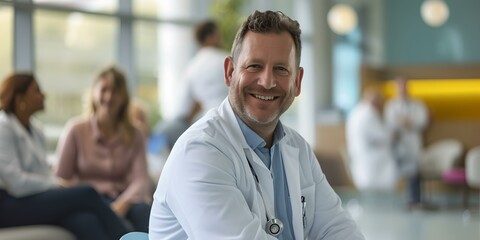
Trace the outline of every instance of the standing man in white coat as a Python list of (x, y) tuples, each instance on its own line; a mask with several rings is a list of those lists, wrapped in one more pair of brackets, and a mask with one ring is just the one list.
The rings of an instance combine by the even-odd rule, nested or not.
[(223, 76), (223, 70), (222, 66), (225, 58), (229, 53), (221, 49), (221, 35), (218, 24), (212, 20), (205, 20), (196, 25), (194, 33), (196, 41), (200, 48), (188, 64), (186, 69), (181, 78), (179, 84), (180, 84), (178, 98), (178, 108), (173, 119), (166, 122), (161, 122), (154, 131), (158, 134), (163, 134), (167, 141), (167, 147), (169, 151), (180, 135), (195, 121), (209, 110), (218, 107), (228, 94), (228, 89), (222, 80)]
[(364, 92), (361, 100), (347, 118), (346, 132), (346, 136), (348, 152), (351, 160), (351, 169), (353, 181), (357, 189), (361, 191), (378, 192), (378, 191), (389, 192), (395, 190), (397, 177), (396, 172), (396, 164), (393, 156), (391, 142), (391, 136), (386, 126), (382, 117), (383, 103), (383, 96), (379, 90), (375, 88), (367, 88)]
[(255, 11), (241, 26), (234, 41), (231, 54), (224, 62), (224, 78), (230, 94), (218, 108), (210, 111), (179, 138), (168, 159), (158, 184), (151, 213), (149, 233), (150, 239), (246, 239), (250, 240), (271, 239), (364, 239), (356, 224), (341, 206), (341, 201), (328, 183), (310, 146), (298, 133), (282, 124), (279, 119), (299, 94), (304, 70), (300, 67), (301, 47), (299, 24), (282, 13), (269, 11), (261, 12)]
[(395, 146), (394, 151), (395, 156), (398, 165), (399, 175), (408, 179), (409, 203), (409, 209), (422, 208), (421, 197), (421, 192), (419, 172), (419, 163), (423, 147), (423, 134), (429, 122), (429, 116), (428, 111), (424, 104), (420, 101), (411, 97), (408, 90), (408, 79), (401, 77), (396, 77), (397, 97), (394, 98), (387, 102), (385, 110), (385, 117), (388, 127), (393, 133)]

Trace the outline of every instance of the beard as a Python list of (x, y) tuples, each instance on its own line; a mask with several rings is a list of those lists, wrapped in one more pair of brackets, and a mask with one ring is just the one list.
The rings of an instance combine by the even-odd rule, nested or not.
[(274, 101), (281, 101), (278, 106), (274, 109), (267, 109), (273, 106), (267, 106), (263, 110), (261, 106), (255, 105), (257, 103), (249, 103), (248, 100), (252, 98), (250, 97), (248, 91), (238, 91), (235, 87), (230, 89), (229, 96), (229, 100), (232, 107), (234, 111), (240, 119), (246, 123), (249, 127), (254, 129), (258, 128), (262, 128), (271, 127), (275, 128), (282, 114), (290, 107), (293, 102), (294, 98), (294, 93), (292, 88), (287, 94), (282, 96)]

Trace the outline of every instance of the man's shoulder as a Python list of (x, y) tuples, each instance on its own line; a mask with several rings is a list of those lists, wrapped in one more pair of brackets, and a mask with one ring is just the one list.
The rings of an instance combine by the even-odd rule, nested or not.
[(186, 135), (195, 135), (198, 137), (204, 136), (206, 138), (211, 138), (215, 139), (221, 136), (226, 136), (227, 128), (223, 125), (224, 119), (215, 112), (215, 110), (211, 110), (214, 112), (209, 112), (204, 116), (197, 121), (186, 131)]
[(292, 128), (287, 126), (283, 125), (284, 131), (286, 135), (285, 136), (288, 144), (289, 144), (294, 147), (300, 147), (304, 146), (309, 145), (305, 138), (298, 132)]
[(217, 64), (218, 61), (223, 61), (229, 54), (229, 53), (221, 49), (212, 47), (208, 47), (202, 49), (197, 53), (192, 62), (201, 62), (205, 64), (211, 63), (212, 64)]

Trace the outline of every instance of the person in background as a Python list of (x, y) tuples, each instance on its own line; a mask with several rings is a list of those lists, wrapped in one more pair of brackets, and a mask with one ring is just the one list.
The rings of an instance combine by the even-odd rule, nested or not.
[(101, 71), (93, 84), (90, 100), (88, 104), (90, 108), (87, 116), (75, 117), (68, 122), (57, 146), (58, 165), (56, 171), (57, 176), (72, 184), (86, 183), (92, 185), (103, 197), (117, 215), (126, 219), (133, 225), (133, 229), (137, 231), (148, 231), (148, 223), (150, 208), (150, 190), (146, 158), (145, 136), (132, 122), (129, 109), (130, 102), (125, 75), (117, 67), (108, 67)]
[(165, 135), (168, 149), (171, 149), (178, 138), (188, 127), (208, 110), (215, 107), (218, 107), (227, 95), (228, 90), (223, 81), (223, 62), (228, 53), (220, 48), (221, 40), (221, 35), (217, 23), (212, 20), (205, 20), (196, 25), (194, 34), (197, 42), (200, 48), (188, 65), (183, 74), (180, 84), (179, 96), (180, 108), (177, 109), (176, 116), (173, 121), (162, 122), (155, 128), (155, 132), (161, 134)]
[(147, 158), (147, 164), (149, 172), (151, 183), (151, 192), (153, 192), (157, 182), (160, 175), (166, 159), (156, 154), (152, 154), (151, 148), (156, 148), (157, 142), (151, 142), (149, 136), (151, 136), (151, 133), (149, 117), (149, 112), (145, 104), (141, 100), (137, 98), (132, 101), (130, 108), (130, 114), (133, 122), (142, 132), (146, 140)]
[(385, 124), (382, 114), (384, 100), (383, 95), (376, 87), (370, 87), (365, 89), (361, 100), (348, 116), (346, 126), (346, 136), (348, 153), (351, 160), (350, 164), (353, 182), (358, 190), (365, 192), (390, 192), (396, 190), (397, 178), (397, 172), (395, 160), (392, 151), (392, 143), (391, 134)]
[(428, 110), (424, 104), (419, 100), (411, 97), (408, 90), (408, 79), (400, 76), (395, 79), (397, 90), (397, 96), (387, 102), (385, 109), (385, 118), (388, 127), (393, 134), (395, 140), (394, 145), (394, 154), (397, 161), (399, 175), (408, 179), (409, 204), (409, 208), (413, 210), (426, 207), (421, 200), (421, 191), (419, 171), (419, 163), (423, 148), (423, 135), (429, 123), (429, 115)]
[(163, 170), (155, 193), (151, 212), (149, 238), (166, 240), (171, 239), (286, 239), (364, 239), (356, 224), (342, 207), (341, 200), (329, 184), (310, 146), (297, 132), (281, 123), (280, 117), (291, 105), (293, 101), (300, 93), (304, 69), (300, 67), (301, 51), (300, 29), (298, 22), (279, 12), (266, 11), (254, 11), (243, 24), (236, 36), (230, 56), (224, 59), (224, 78), (230, 94), (217, 108), (210, 111), (188, 129), (176, 142)]
[(147, 140), (151, 133), (149, 116), (149, 112), (144, 102), (139, 99), (133, 99), (132, 103), (130, 105), (130, 114), (132, 121), (133, 124), (139, 129), (140, 129), (144, 136)]
[(62, 186), (61, 181), (54, 176), (46, 159), (46, 141), (44, 135), (32, 121), (32, 115), (44, 109), (45, 96), (42, 92), (34, 75), (28, 72), (17, 72), (8, 76), (0, 85), (0, 217), (0, 228), (7, 227), (44, 224), (56, 225), (64, 228), (71, 232), (79, 240), (102, 239), (118, 240), (127, 230), (123, 223), (102, 199), (92, 187), (84, 185), (80, 185), (72, 187)]

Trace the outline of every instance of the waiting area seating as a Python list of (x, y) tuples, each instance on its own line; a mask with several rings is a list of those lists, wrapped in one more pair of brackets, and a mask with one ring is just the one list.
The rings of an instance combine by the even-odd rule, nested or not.
[(56, 226), (50, 225), (35, 225), (31, 226), (24, 226), (16, 227), (0, 228), (0, 239), (17, 240), (53, 240), (57, 239), (66, 240), (75, 240), (75, 237), (71, 233), (66, 230)]
[(466, 179), (468, 186), (473, 188), (480, 189), (480, 146), (479, 146), (469, 150), (466, 156), (466, 161), (465, 165), (466, 173)]

